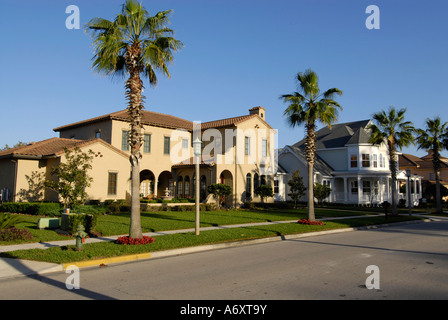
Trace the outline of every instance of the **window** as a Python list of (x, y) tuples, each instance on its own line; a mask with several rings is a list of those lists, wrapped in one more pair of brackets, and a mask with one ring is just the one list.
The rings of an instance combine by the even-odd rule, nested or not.
[(189, 148), (188, 139), (182, 139), (182, 148), (187, 149)]
[(177, 185), (177, 196), (179, 197), (183, 197), (183, 180), (181, 176), (179, 178), (178, 176)]
[(363, 181), (363, 193), (366, 194), (370, 194), (371, 190), (371, 188), (370, 181)]
[(250, 173), (249, 172), (246, 176), (246, 199), (250, 199), (251, 197), (251, 188), (252, 178)]
[(262, 141), (262, 157), (267, 157), (267, 141), (268, 140), (264, 139)]
[(101, 131), (99, 130), (95, 132), (95, 138), (101, 138)]
[(143, 152), (146, 153), (150, 153), (151, 151), (151, 134), (144, 134), (144, 143)]
[(189, 176), (186, 176), (185, 178), (184, 187), (184, 191), (185, 197), (191, 196), (190, 195), (190, 180)]
[(164, 153), (165, 155), (169, 155), (170, 153), (170, 137), (164, 137)]
[(373, 167), (376, 168), (378, 167), (378, 158), (377, 154), (374, 154), (373, 157)]
[(121, 150), (124, 151), (129, 151), (129, 131), (122, 131), (122, 145)]
[(215, 148), (217, 150), (213, 150), (217, 152), (215, 153), (221, 154), (222, 152), (222, 141), (221, 137), (216, 137), (214, 138)]
[(256, 172), (254, 175), (254, 189), (258, 188), (260, 185), (259, 176)]
[(275, 179), (277, 180), (274, 180), (274, 193), (277, 194), (279, 193), (279, 180)]
[(435, 180), (435, 176), (434, 173), (429, 173), (429, 180)]
[(383, 168), (385, 167), (385, 158), (381, 153), (379, 157), (380, 167)]
[(357, 193), (358, 191), (358, 181), (351, 181), (351, 193)]
[(358, 159), (357, 155), (351, 155), (350, 160), (350, 167), (353, 168), (357, 168), (358, 166)]
[(368, 154), (362, 154), (362, 167), (366, 168), (370, 167), (370, 155)]
[(108, 181), (108, 195), (116, 195), (117, 193), (117, 173), (109, 172)]
[(245, 155), (250, 155), (250, 137), (245, 137)]

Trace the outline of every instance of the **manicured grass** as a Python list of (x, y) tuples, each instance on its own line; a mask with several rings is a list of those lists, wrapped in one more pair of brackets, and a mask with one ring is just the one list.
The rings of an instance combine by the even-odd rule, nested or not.
[(417, 217), (400, 216), (398, 217), (390, 217), (386, 220), (384, 217), (376, 216), (378, 217), (351, 218), (334, 221), (327, 221), (324, 226), (310, 225), (303, 225), (296, 223), (289, 223), (259, 226), (254, 226), (208, 231), (201, 231), (200, 235), (196, 236), (193, 232), (158, 236), (154, 237), (156, 242), (146, 245), (119, 245), (109, 241), (100, 243), (84, 244), (84, 250), (79, 252), (74, 251), (74, 246), (60, 247), (54, 247), (46, 249), (19, 250), (0, 254), (0, 256), (5, 257), (60, 263), (65, 263), (109, 257), (133, 254), (178, 248), (233, 241), (244, 240), (309, 232), (351, 227), (355, 227), (415, 219), (421, 219)]
[[(200, 223), (201, 227), (249, 223), (292, 220), (306, 218), (307, 214), (306, 209), (276, 209), (254, 210), (242, 210), (214, 211), (201, 211), (200, 216)], [(167, 230), (176, 230), (194, 228), (195, 224), (195, 211), (179, 212), (172, 211), (168, 212), (143, 212), (141, 215), (142, 232), (151, 232)], [(99, 216), (97, 229), (103, 236), (118, 235), (129, 233), (129, 224), (130, 220), (129, 213), (121, 213), (108, 216)], [(316, 208), (315, 212), (316, 218), (329, 217), (350, 216), (366, 214), (376, 214), (367, 212), (362, 213), (348, 210), (336, 210), (320, 209)]]
[[(200, 217), (201, 227), (235, 224), (292, 220), (306, 218), (306, 209), (276, 209), (254, 210), (242, 210), (214, 211), (201, 211)], [(185, 229), (195, 227), (195, 212), (189, 211), (182, 212), (174, 211), (162, 211), (158, 212), (141, 212), (141, 222), (143, 232), (148, 232)], [(70, 236), (59, 235), (55, 230), (41, 230), (37, 229), (37, 220), (42, 217), (36, 216), (22, 215), (23, 222), (17, 224), (17, 228), (26, 228), (34, 235), (32, 240), (22, 241), (4, 242), (0, 241), (0, 245), (4, 245), (31, 242), (43, 242), (74, 239)], [(96, 229), (104, 236), (129, 234), (130, 214), (127, 212), (107, 215), (99, 215)], [(316, 208), (316, 218), (340, 216), (360, 215), (362, 213), (349, 210), (332, 210)], [(365, 214), (373, 214), (366, 211)]]

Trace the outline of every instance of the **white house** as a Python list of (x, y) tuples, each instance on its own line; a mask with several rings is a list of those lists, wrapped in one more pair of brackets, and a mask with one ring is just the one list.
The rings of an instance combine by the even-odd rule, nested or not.
[[(331, 189), (331, 194), (325, 201), (335, 203), (369, 204), (377, 205), (385, 201), (391, 202), (392, 197), (391, 192), (391, 176), (389, 168), (389, 158), (386, 144), (373, 145), (369, 142), (370, 132), (368, 128), (371, 123), (370, 119), (354, 122), (335, 124), (330, 128), (326, 127), (316, 131), (316, 157), (314, 167), (314, 181), (329, 185)], [(283, 187), (278, 187), (285, 193), (276, 195), (277, 199), (291, 199), (288, 195), (289, 189), (287, 182), (294, 171), (299, 170), (305, 184), (307, 188), (308, 174), (305, 153), (305, 138), (291, 146), (286, 146), (278, 153), (278, 164), (284, 171), (283, 175), (278, 174), (276, 178)], [(412, 187), (406, 189), (412, 192), (411, 204), (415, 205), (421, 197), (421, 177), (412, 174), (409, 179)], [(405, 171), (398, 171), (398, 193), (402, 184), (407, 182), (408, 178)], [(408, 199), (407, 194), (398, 194), (396, 199)]]

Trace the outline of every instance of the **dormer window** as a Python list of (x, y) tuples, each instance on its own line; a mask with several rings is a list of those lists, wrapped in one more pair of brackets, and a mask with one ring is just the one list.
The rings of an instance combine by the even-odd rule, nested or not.
[(355, 155), (351, 155), (350, 160), (350, 167), (353, 168), (357, 168), (358, 166), (358, 159), (357, 155), (353, 154)]
[(362, 154), (362, 166), (363, 168), (367, 168), (370, 167), (370, 154)]

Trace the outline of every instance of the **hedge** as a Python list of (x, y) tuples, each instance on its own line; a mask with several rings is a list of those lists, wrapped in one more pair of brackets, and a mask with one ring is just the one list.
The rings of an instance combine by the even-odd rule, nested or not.
[(0, 205), (0, 212), (17, 213), (33, 215), (51, 216), (50, 217), (59, 215), (62, 208), (61, 204), (57, 203), (45, 202), (6, 202)]

